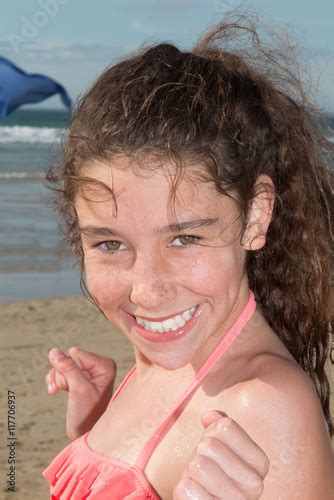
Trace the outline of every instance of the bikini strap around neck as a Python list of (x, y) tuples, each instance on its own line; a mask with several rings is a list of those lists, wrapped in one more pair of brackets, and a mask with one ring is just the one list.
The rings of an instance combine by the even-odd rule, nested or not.
[(218, 343), (202, 366), (198, 371), (193, 381), (176, 403), (174, 408), (146, 443), (139, 455), (134, 465), (143, 471), (150, 457), (158, 443), (171, 425), (176, 421), (178, 417), (183, 411), (186, 401), (199, 386), (201, 382), (209, 371), (221, 357), (241, 331), (252, 316), (256, 308), (256, 303), (254, 295), (250, 290), (250, 296), (246, 305), (234, 323)]

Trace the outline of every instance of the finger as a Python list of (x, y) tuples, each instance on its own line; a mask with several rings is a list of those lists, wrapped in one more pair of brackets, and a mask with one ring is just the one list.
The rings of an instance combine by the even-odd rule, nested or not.
[(202, 412), (201, 419), (202, 425), (206, 428), (210, 425), (218, 420), (223, 417), (229, 417), (226, 413), (219, 410), (209, 410), (203, 413)]
[(72, 357), (72, 358), (76, 363), (78, 367), (82, 370), (88, 369), (85, 365), (85, 355), (87, 351), (82, 350), (75, 346), (74, 346), (69, 349), (67, 354)]
[(213, 496), (209, 493), (200, 485), (194, 480), (188, 477), (183, 478), (173, 490), (173, 500), (184, 500), (194, 498), (202, 500), (212, 500)]
[(112, 366), (116, 364), (112, 358), (104, 356), (98, 355), (89, 351), (87, 351), (76, 346), (72, 346), (67, 353), (77, 360), (81, 365), (81, 369), (91, 369), (95, 365), (105, 364), (109, 366)]
[(56, 371), (60, 373), (65, 379), (68, 385), (69, 390), (73, 390), (77, 391), (86, 387), (90, 382), (85, 376), (72, 358), (59, 349), (54, 347), (49, 353), (49, 359)]
[(60, 390), (68, 390), (68, 385), (63, 375), (62, 375), (53, 368), (47, 373), (45, 380), (48, 388), (48, 392), (51, 394), (55, 394)]
[(47, 374), (45, 378), (45, 382), (46, 382), (49, 395), (50, 394), (55, 394), (58, 392), (58, 388), (55, 381), (55, 370), (53, 367)]
[(239, 492), (243, 491), (247, 492), (251, 498), (259, 498), (263, 491), (263, 479), (255, 470), (223, 443), (217, 439), (209, 436), (204, 436), (196, 448), (197, 453), (191, 462), (194, 472), (196, 464), (199, 470), (202, 466), (202, 475), (200, 483), (206, 487), (211, 483), (212, 489), (207, 490), (214, 494), (218, 494), (223, 487), (229, 486), (229, 488), (239, 488)]
[(103, 356), (97, 355), (88, 351), (86, 351), (75, 346), (73, 346), (68, 350), (68, 354), (75, 360), (77, 364), (81, 369), (90, 371), (95, 369), (101, 372), (105, 372), (109, 375), (113, 375), (113, 373), (116, 369), (117, 366), (115, 362), (112, 358)]
[(90, 377), (94, 379), (94, 384), (105, 388), (114, 383), (116, 375), (117, 367), (115, 361), (111, 358), (97, 355), (88, 351), (86, 351), (75, 346), (69, 349), (68, 353), (81, 369), (88, 372)]
[[(197, 483), (208, 493), (212, 496), (217, 496), (220, 498), (222, 492), (228, 493), (225, 498), (240, 498), (243, 491), (220, 467), (216, 462), (207, 457), (200, 454), (197, 454), (189, 464), (187, 469), (188, 477)], [(248, 490), (249, 497), (253, 498), (250, 491)]]
[(247, 463), (263, 478), (265, 477), (269, 470), (270, 463), (268, 457), (260, 447), (251, 438), (243, 428), (230, 418), (226, 417), (221, 417), (221, 418), (209, 426), (205, 431), (203, 436), (214, 437), (223, 443), (233, 451), (236, 455), (240, 456), (242, 450), (242, 455), (240, 458)]
[(54, 374), (55, 381), (56, 387), (57, 385), (58, 390), (63, 390), (68, 391), (69, 389), (69, 387), (66, 378), (60, 373), (56, 370), (55, 371), (55, 376)]

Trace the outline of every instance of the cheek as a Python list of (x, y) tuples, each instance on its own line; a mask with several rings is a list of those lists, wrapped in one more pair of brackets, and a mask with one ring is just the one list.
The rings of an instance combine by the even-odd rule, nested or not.
[(116, 303), (120, 297), (124, 296), (125, 288), (125, 278), (121, 270), (110, 268), (110, 266), (98, 265), (87, 262), (85, 266), (86, 270), (86, 280), (88, 289), (92, 296), (96, 298), (102, 307), (111, 305), (112, 303)]
[(200, 294), (206, 296), (221, 296), (230, 290), (233, 293), (238, 290), (243, 274), (243, 266), (241, 253), (230, 248), (227, 252), (226, 249), (221, 249), (221, 252), (215, 255), (207, 255), (205, 259), (198, 259), (194, 261), (189, 277), (193, 285), (193, 290), (195, 290)]

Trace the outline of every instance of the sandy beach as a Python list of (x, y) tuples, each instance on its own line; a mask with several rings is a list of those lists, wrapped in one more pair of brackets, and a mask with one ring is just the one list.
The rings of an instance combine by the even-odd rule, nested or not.
[[(1, 480), (0, 498), (4, 500), (15, 499), (22, 499), (46, 500), (49, 496), (48, 484), (41, 475), (42, 471), (63, 447), (69, 442), (65, 430), (66, 393), (60, 393), (51, 397), (47, 392), (44, 378), (50, 366), (47, 355), (50, 348), (57, 346), (66, 350), (73, 345), (79, 345), (84, 349), (115, 358), (118, 366), (115, 389), (135, 361), (131, 345), (100, 313), (82, 297), (47, 299), (0, 303), (1, 387), (1, 398), (0, 433), (2, 437), (0, 464)], [(3, 472), (8, 473), (7, 457), (8, 453), (5, 447), (8, 433), (7, 426), (7, 390), (15, 392), (16, 398), (16, 465), (17, 469), (16, 478), (17, 489), (15, 493), (6, 492), (6, 484)]]
[[(7, 390), (15, 392), (16, 398), (16, 428), (17, 444), (16, 449), (17, 471), (16, 482), (17, 488), (14, 498), (22, 500), (28, 498), (40, 500), (49, 498), (48, 484), (42, 477), (41, 472), (58, 452), (69, 442), (65, 432), (66, 393), (51, 396), (47, 393), (44, 378), (50, 366), (47, 357), (50, 348), (58, 346), (66, 350), (73, 345), (78, 345), (83, 348), (100, 354), (112, 356), (117, 363), (118, 367), (115, 389), (134, 362), (132, 347), (128, 342), (88, 301), (81, 297), (34, 300), (0, 303), (1, 371), (2, 388), (1, 395), (1, 410), (0, 427), (3, 444), (8, 433), (7, 426)], [(2, 446), (0, 469), (7, 472), (7, 450)], [(0, 499), (7, 500), (13, 498), (13, 494), (6, 491), (2, 476)], [(330, 374), (333, 388), (334, 373), (333, 369)], [(332, 398), (332, 414), (334, 406)]]

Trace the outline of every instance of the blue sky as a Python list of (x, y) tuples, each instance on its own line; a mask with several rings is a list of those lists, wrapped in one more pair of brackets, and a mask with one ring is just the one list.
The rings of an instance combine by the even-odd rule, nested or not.
[[(252, 8), (265, 22), (287, 28), (300, 49), (305, 67), (313, 84), (313, 99), (324, 109), (334, 112), (334, 2), (330, 0), (278, 0), (208, 0), (15, 0), (7, 2), (0, 19), (0, 55), (7, 57), (27, 72), (44, 73), (56, 79), (64, 85), (74, 99), (87, 88), (107, 65), (146, 42), (172, 41), (182, 48), (189, 49), (201, 33), (221, 18), (224, 12), (233, 8)], [(61, 107), (59, 97), (52, 97), (39, 106), (54, 108)]]

